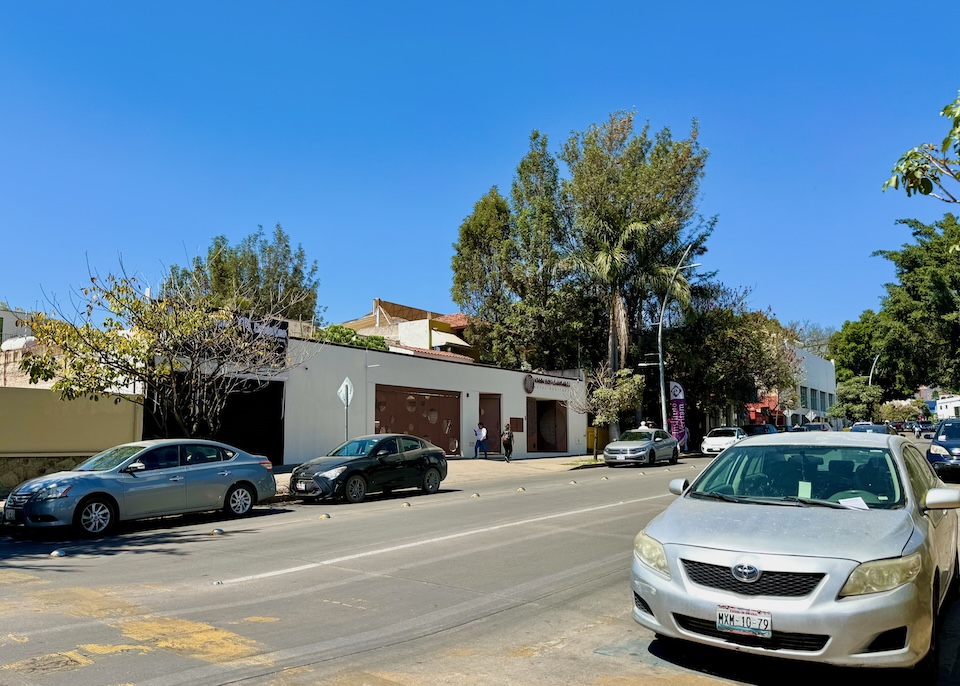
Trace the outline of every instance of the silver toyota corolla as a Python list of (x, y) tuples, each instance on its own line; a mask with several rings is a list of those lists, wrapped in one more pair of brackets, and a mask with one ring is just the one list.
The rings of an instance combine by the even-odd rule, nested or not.
[(150, 440), (116, 446), (96, 455), (74, 469), (28, 480), (16, 487), (6, 500), (3, 513), (5, 524), (38, 527), (73, 525), (84, 534), (103, 534), (118, 521), (220, 509), (231, 515), (245, 515), (258, 502), (276, 495), (276, 485), (270, 461), (266, 458), (251, 455), (225, 444), (201, 440), (183, 439), (179, 440)]
[(632, 567), (633, 619), (660, 635), (739, 651), (840, 665), (936, 668), (937, 617), (960, 572), (957, 557), (959, 490), (945, 488), (920, 452), (908, 440), (891, 434), (803, 433), (758, 436), (729, 447), (690, 485), (684, 480), (671, 481), (670, 490), (681, 496), (636, 536)]

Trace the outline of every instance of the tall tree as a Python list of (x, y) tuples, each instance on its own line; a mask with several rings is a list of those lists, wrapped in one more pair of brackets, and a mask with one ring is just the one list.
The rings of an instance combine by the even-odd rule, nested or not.
[(827, 411), (828, 416), (846, 419), (852, 422), (861, 421), (873, 421), (878, 418), (879, 409), (882, 398), (883, 392), (880, 386), (867, 384), (868, 378), (864, 376), (857, 376), (837, 384), (837, 403)]
[(685, 273), (680, 272), (672, 280), (677, 261), (691, 243), (696, 244), (692, 256), (702, 253), (702, 244), (713, 224), (691, 227), (707, 153), (698, 146), (698, 126), (694, 120), (689, 138), (675, 142), (666, 127), (651, 140), (648, 124), (635, 133), (633, 112), (616, 112), (603, 124), (572, 135), (560, 155), (572, 174), (564, 184), (565, 200), (573, 219), (572, 233), (576, 263), (592, 279), (607, 304), (608, 364), (611, 370), (627, 365), (627, 349), (631, 331), (641, 325), (645, 306), (670, 294), (682, 303), (689, 289)]
[(317, 308), (318, 270), (316, 261), (309, 262), (301, 245), (293, 249), (288, 235), (278, 222), (269, 241), (262, 226), (234, 247), (223, 234), (214, 238), (205, 258), (197, 256), (189, 268), (172, 266), (161, 288), (161, 298), (209, 299), (218, 305), (242, 311), (250, 311), (260, 316), (271, 316), (312, 322), (321, 316), (324, 308)]
[(960, 253), (950, 247), (960, 243), (960, 224), (954, 215), (946, 214), (943, 219), (929, 226), (913, 219), (897, 222), (911, 228), (915, 244), (905, 244), (898, 250), (884, 250), (874, 253), (892, 261), (898, 282), (887, 284), (882, 311), (885, 325), (883, 348), (888, 366), (896, 365), (896, 386), (914, 391), (921, 384), (938, 385), (960, 390)]
[(864, 311), (856, 321), (846, 321), (839, 330), (831, 335), (828, 341), (827, 350), (829, 357), (835, 361), (837, 380), (841, 382), (857, 376), (868, 376), (873, 366), (876, 355), (882, 353), (883, 337), (883, 330), (878, 314), (869, 309)]

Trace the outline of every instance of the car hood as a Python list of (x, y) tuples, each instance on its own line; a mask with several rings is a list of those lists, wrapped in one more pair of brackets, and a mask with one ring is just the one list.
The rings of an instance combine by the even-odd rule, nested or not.
[(310, 460), (294, 470), (294, 473), (298, 476), (304, 476), (311, 477), (342, 465), (365, 458), (336, 456), (325, 456)]
[(92, 475), (100, 474), (102, 472), (90, 472), (63, 471), (30, 479), (18, 485), (14, 492), (23, 494), (34, 493), (49, 486), (70, 481), (75, 481), (86, 478)]
[(811, 506), (763, 505), (704, 500), (684, 496), (679, 498), (646, 527), (647, 533), (665, 545), (676, 544), (713, 549), (756, 553), (852, 559), (859, 562), (900, 556), (915, 527), (906, 509), (865, 511)]

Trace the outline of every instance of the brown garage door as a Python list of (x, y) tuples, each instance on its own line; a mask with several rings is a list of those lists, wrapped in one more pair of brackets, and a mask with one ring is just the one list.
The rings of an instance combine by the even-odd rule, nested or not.
[(442, 448), (449, 454), (460, 454), (460, 393), (408, 387), (387, 386), (377, 384), (376, 391), (375, 420), (377, 433), (406, 433), (423, 438)]

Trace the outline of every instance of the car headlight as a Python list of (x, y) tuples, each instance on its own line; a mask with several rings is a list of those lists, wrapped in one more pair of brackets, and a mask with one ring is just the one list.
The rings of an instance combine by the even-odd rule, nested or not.
[(949, 451), (945, 447), (935, 444), (930, 444), (929, 450), (931, 454), (936, 455), (949, 456)]
[(65, 497), (72, 486), (71, 484), (54, 484), (41, 489), (34, 494), (34, 500), (43, 501), (61, 498)]
[(345, 466), (341, 466), (329, 470), (318, 475), (319, 477), (327, 479), (331, 481), (335, 479), (345, 471), (347, 467)]
[(664, 549), (661, 543), (648, 535), (642, 530), (635, 538), (634, 545), (635, 553), (641, 562), (652, 569), (668, 577), (670, 576), (669, 569), (666, 558)]
[(922, 567), (922, 561), (919, 553), (914, 553), (905, 557), (867, 562), (861, 564), (853, 570), (840, 593), (840, 597), (869, 594), (887, 591), (911, 582), (917, 577)]

